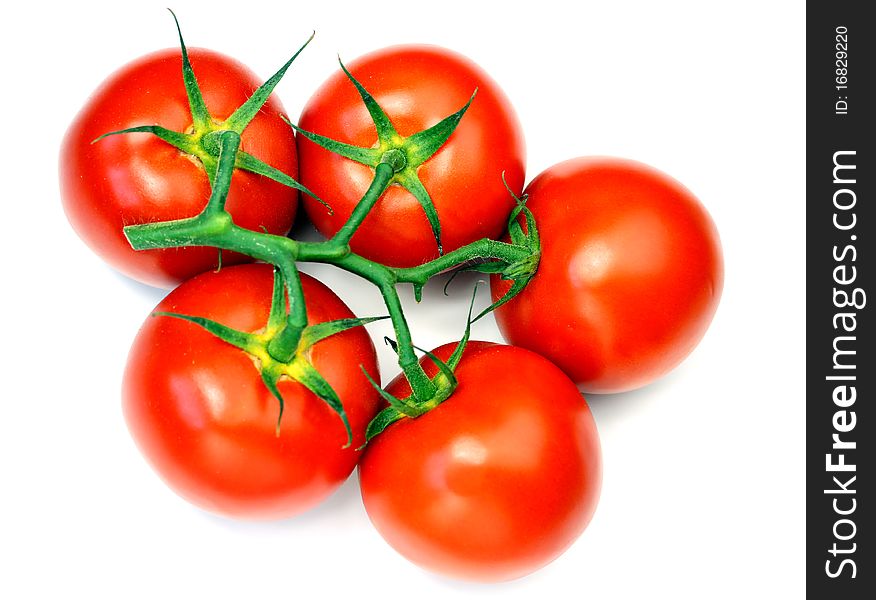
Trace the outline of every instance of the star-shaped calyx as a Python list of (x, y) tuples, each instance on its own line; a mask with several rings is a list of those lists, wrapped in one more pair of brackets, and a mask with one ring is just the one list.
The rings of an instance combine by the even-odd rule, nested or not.
[(347, 433), (347, 448), (352, 441), (352, 431), (343, 405), (336, 392), (310, 361), (310, 348), (322, 340), (335, 334), (388, 317), (351, 318), (318, 323), (305, 327), (302, 331), (295, 351), (289, 359), (278, 359), (270, 350), (271, 342), (286, 326), (287, 310), (284, 281), (279, 269), (275, 268), (272, 301), (267, 325), (257, 332), (239, 331), (207, 318), (170, 312), (155, 312), (152, 316), (177, 318), (196, 324), (223, 341), (242, 350), (253, 358), (254, 367), (259, 370), (264, 385), (277, 400), (279, 404), (276, 432), (279, 436), (285, 402), (278, 388), (278, 382), (285, 378), (299, 382), (329, 406), (341, 418)]
[(456, 128), (477, 94), (476, 88), (468, 101), (461, 109), (445, 118), (433, 126), (407, 137), (401, 136), (396, 130), (389, 117), (374, 98), (339, 60), (342, 70), (356, 88), (374, 123), (378, 139), (375, 147), (361, 147), (337, 141), (291, 124), (299, 134), (320, 146), (344, 157), (375, 169), (380, 163), (389, 163), (395, 172), (389, 183), (401, 185), (414, 196), (425, 212), (437, 244), (439, 254), (443, 254), (440, 222), (433, 201), (418, 175), (418, 169), (441, 148)]
[[(475, 285), (470, 305), (464, 334), (446, 362), (440, 359), (433, 353), (418, 347), (414, 347), (424, 353), (437, 367), (438, 372), (431, 380), (434, 385), (434, 395), (428, 398), (417, 398), (413, 391), (409, 396), (401, 398), (394, 396), (380, 387), (363, 368), (363, 372), (373, 387), (388, 405), (373, 418), (366, 429), (366, 444), (395, 422), (407, 418), (416, 418), (432, 410), (449, 398), (458, 385), (458, 381), (454, 373), (461, 359), (470, 338), (473, 308), (477, 290)], [(385, 341), (398, 354), (398, 346), (395, 341), (387, 337)]]
[[(313, 34), (299, 49), (273, 76), (253, 92), (248, 100), (222, 121), (214, 119), (207, 108), (191, 64), (176, 15), (170, 11), (176, 25), (182, 56), (182, 74), (192, 120), (190, 131), (177, 132), (158, 125), (143, 125), (106, 133), (95, 139), (93, 144), (108, 136), (132, 133), (150, 133), (185, 153), (195, 157), (202, 163), (212, 187), (214, 182), (219, 152), (219, 136), (222, 131), (233, 131), (240, 135), (261, 109), (292, 63), (313, 38)], [(254, 156), (243, 151), (238, 151), (234, 167), (260, 175), (307, 194), (327, 206), (323, 200), (287, 174), (267, 164)]]
[[(508, 233), (511, 244), (527, 249), (528, 253), (525, 257), (515, 262), (505, 263), (499, 261), (472, 265), (463, 269), (489, 274), (494, 274), (507, 281), (511, 281), (512, 285), (505, 294), (480, 313), (474, 320), (476, 321), (512, 299), (524, 289), (537, 272), (541, 254), (541, 245), (540, 238), (533, 213), (526, 207), (527, 196), (518, 197), (510, 188), (505, 181), (503, 173), (503, 182), (509, 194), (513, 197), (517, 204), (510, 214), (508, 222)], [(522, 224), (519, 216), (523, 215)]]
[(477, 315), (473, 321), (478, 320), (512, 299), (522, 291), (536, 274), (541, 254), (541, 243), (534, 216), (526, 206), (527, 196), (518, 197), (510, 188), (505, 180), (504, 173), (502, 178), (506, 189), (517, 204), (509, 216), (507, 228), (510, 245), (525, 251), (521, 258), (513, 260), (493, 260), (463, 265), (454, 271), (445, 284), (444, 293), (447, 294), (447, 289), (459, 273), (473, 271), (497, 276), (503, 280), (513, 282), (505, 294)]

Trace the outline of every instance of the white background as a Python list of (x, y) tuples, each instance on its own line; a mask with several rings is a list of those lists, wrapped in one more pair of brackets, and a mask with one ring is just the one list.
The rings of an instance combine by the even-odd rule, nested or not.
[[(726, 258), (726, 286), (714, 324), (698, 349), (669, 377), (636, 393), (590, 399), (603, 441), (605, 480), (599, 509), (590, 527), (570, 550), (545, 569), (516, 582), (491, 586), (462, 584), (433, 576), (408, 563), (386, 545), (366, 520), (354, 476), (324, 506), (294, 520), (268, 524), (240, 523), (210, 516), (180, 500), (152, 473), (133, 446), (121, 417), (119, 391), (127, 350), (140, 323), (165, 292), (135, 284), (107, 268), (75, 237), (61, 210), (56, 175), (59, 138), (92, 89), (112, 70), (141, 54), (177, 43), (165, 2), (78, 4), (48, 10), (35, 3), (15, 3), (2, 24), (3, 97), (2, 190), (2, 402), (0, 406), (0, 598), (304, 598), (349, 597), (416, 598), (740, 598), (794, 598), (803, 596), (804, 21), (803, 2), (600, 1), (503, 3), (307, 2), (173, 2), (188, 43), (232, 54), (266, 78), (316, 29), (317, 37), (277, 89), (293, 120), (317, 85), (336, 68), (336, 55), (349, 59), (391, 43), (428, 41), (466, 53), (495, 77), (516, 105), (528, 139), (528, 179), (552, 164), (577, 155), (610, 154), (646, 161), (680, 179), (704, 201), (720, 229)], [(460, 286), (444, 301), (438, 283), (409, 314), (417, 342), (426, 348), (458, 337), (463, 324), (469, 286)], [(328, 268), (306, 268), (330, 284), (361, 315), (381, 312), (376, 291)], [(475, 338), (500, 339), (491, 318), (475, 327)], [(390, 353), (379, 343), (384, 381), (397, 372)], [(376, 341), (388, 329), (372, 328)]]

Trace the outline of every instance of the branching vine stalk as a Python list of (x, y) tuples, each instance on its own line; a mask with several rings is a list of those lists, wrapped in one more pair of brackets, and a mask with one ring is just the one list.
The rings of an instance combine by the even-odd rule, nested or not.
[[(267, 335), (256, 338), (247, 332), (236, 332), (196, 316), (164, 315), (188, 319), (246, 351), (262, 353), (270, 365), (261, 372), (266, 385), (282, 404), (275, 383), (280, 374), (296, 378), (336, 410), (349, 428), (342, 406), (320, 375), (301, 358), (302, 349), (325, 337), (374, 319), (357, 319), (328, 326), (317, 335), (308, 334), (307, 311), (297, 262), (328, 263), (372, 282), (381, 294), (393, 326), (398, 363), (411, 386), (412, 394), (389, 419), (385, 413), (369, 427), (369, 438), (400, 417), (417, 415), (447, 398), (456, 386), (450, 367), (431, 380), (419, 362), (397, 288), (398, 284), (411, 284), (418, 302), (425, 284), (436, 274), (455, 268), (496, 274), (514, 282), (508, 294), (480, 314), (478, 318), (520, 291), (536, 272), (540, 248), (535, 224), (521, 199), (509, 220), (509, 243), (485, 238), (444, 254), (441, 248), (440, 225), (432, 202), (415, 171), (442, 147), (461, 120), (475, 96), (465, 106), (436, 125), (405, 139), (397, 135), (387, 114), (342, 65), (367, 106), (378, 132), (379, 145), (372, 149), (356, 148), (295, 128), (302, 135), (328, 149), (373, 167), (373, 181), (347, 220), (332, 238), (318, 242), (306, 242), (236, 226), (225, 205), (235, 167), (250, 170), (310, 194), (306, 189), (286, 175), (240, 150), (241, 134), (293, 60), (288, 61), (279, 72), (254, 93), (250, 100), (223, 122), (210, 119), (180, 36), (183, 58), (183, 74), (197, 139), (153, 126), (143, 126), (106, 134), (149, 133), (201, 159), (212, 183), (212, 193), (201, 213), (192, 218), (127, 226), (123, 231), (135, 250), (204, 246), (241, 253), (275, 266), (275, 300)], [(440, 257), (419, 266), (398, 269), (368, 259), (351, 251), (350, 240), (388, 187), (394, 183), (407, 188), (420, 203), (431, 223)], [(525, 231), (519, 222), (523, 212)], [(276, 300), (285, 294), (285, 304)]]

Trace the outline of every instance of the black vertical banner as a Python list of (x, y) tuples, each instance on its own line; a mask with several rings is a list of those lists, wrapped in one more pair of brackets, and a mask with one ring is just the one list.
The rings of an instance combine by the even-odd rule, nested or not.
[(806, 61), (807, 127), (806, 174), (807, 245), (806, 460), (806, 570), (808, 598), (847, 600), (876, 598), (876, 535), (873, 530), (876, 475), (872, 467), (876, 456), (876, 430), (874, 412), (876, 371), (874, 315), (876, 267), (873, 250), (876, 228), (873, 206), (876, 201), (876, 139), (874, 81), (876, 74), (876, 23), (863, 13), (869, 2), (807, 1)]

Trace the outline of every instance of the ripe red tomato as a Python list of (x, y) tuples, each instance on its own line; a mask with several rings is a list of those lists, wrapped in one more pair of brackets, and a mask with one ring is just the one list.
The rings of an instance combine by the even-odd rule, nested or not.
[[(463, 107), (477, 87), (477, 96), (444, 146), (418, 169), (418, 175), (435, 206), (441, 226), (443, 248), (445, 253), (483, 237), (499, 237), (514, 203), (501, 181), (502, 171), (515, 194), (523, 188), (525, 164), (525, 148), (521, 126), (506, 96), (488, 74), (465, 57), (435, 46), (396, 46), (373, 52), (351, 63), (348, 68), (383, 108), (401, 136), (406, 137), (432, 126)], [(436, 242), (425, 213), (413, 194), (395, 184), (388, 189), (351, 240), (353, 251), (390, 266), (411, 267), (438, 257)], [(373, 177), (373, 169), (336, 155), (297, 135), (301, 182), (331, 205), (335, 214), (329, 215), (325, 207), (304, 197), (304, 208), (318, 230), (327, 237), (337, 232), (367, 189)], [(305, 106), (299, 124), (302, 129), (346, 143), (369, 148), (377, 142), (376, 128), (355, 87), (340, 70), (320, 87)]]
[[(204, 509), (229, 516), (248, 518), (285, 518), (317, 505), (347, 478), (357, 462), (365, 428), (379, 406), (379, 398), (359, 368), (362, 364), (374, 378), (379, 376), (373, 344), (363, 327), (347, 330), (316, 343), (309, 352), (313, 366), (326, 378), (344, 404), (355, 438), (346, 449), (347, 435), (340, 417), (301, 384), (284, 378), (277, 384), (286, 404), (278, 436), (276, 432), (279, 404), (263, 384), (253, 358), (194, 324), (173, 317), (148, 317), (132, 346), (124, 376), (123, 407), (129, 430), (148, 461), (175, 492)], [(270, 265), (257, 264), (232, 267), (194, 277), (169, 294), (155, 309), (209, 318), (241, 331), (252, 332), (265, 327), (270, 309), (273, 276)], [(310, 323), (353, 317), (352, 313), (330, 289), (311, 277), (301, 275)]]
[[(455, 373), (460, 383), (450, 398), (422, 417), (397, 421), (369, 443), (359, 466), (361, 492), (368, 515), (382, 536), (406, 558), (428, 569), (460, 578), (490, 581), (507, 580), (531, 573), (560, 555), (586, 527), (595, 509), (601, 483), (600, 447), (595, 425), (587, 405), (574, 384), (551, 362), (525, 349), (473, 341), (467, 348)], [(411, 393), (405, 379), (399, 376), (386, 389), (400, 398)], [(456, 345), (449, 343), (434, 352), (445, 361)], [(438, 370), (427, 360), (426, 370), (432, 375)]]
[[(536, 275), (521, 293), (496, 311), (498, 325), (508, 342), (531, 349), (556, 363), (586, 392), (605, 393), (618, 392), (643, 386), (673, 369), (692, 351), (707, 330), (718, 305), (723, 285), (723, 259), (717, 230), (701, 202), (679, 183), (658, 170), (630, 160), (594, 157), (573, 159), (554, 166), (537, 176), (525, 190), (541, 236), (542, 254)], [(503, 296), (510, 284), (492, 277), (493, 299)]]
[[(92, 144), (99, 135), (136, 126), (156, 124), (182, 133), (193, 125), (183, 81), (181, 51), (169, 49), (150, 54), (130, 63), (108, 77), (93, 94), (73, 121), (62, 143), (60, 158), (61, 197), (67, 216), (77, 233), (99, 256), (122, 273), (149, 284), (168, 287), (217, 266), (218, 251), (213, 248), (194, 248), (133, 251), (123, 234), (123, 226), (195, 216), (204, 208), (210, 195), (210, 184), (201, 162), (147, 132), (110, 136)], [(236, 170), (226, 206), (239, 226), (284, 235), (291, 227), (297, 208), (297, 191), (258, 175)], [(248, 68), (233, 59), (211, 51), (190, 48), (189, 56), (207, 107), (214, 119), (225, 119), (248, 98), (261, 82)], [(272, 96), (244, 132), (240, 148), (294, 178), (298, 173), (293, 131), (281, 119), (282, 105)], [(225, 251), (223, 258), (225, 264), (250, 260), (241, 255)]]

